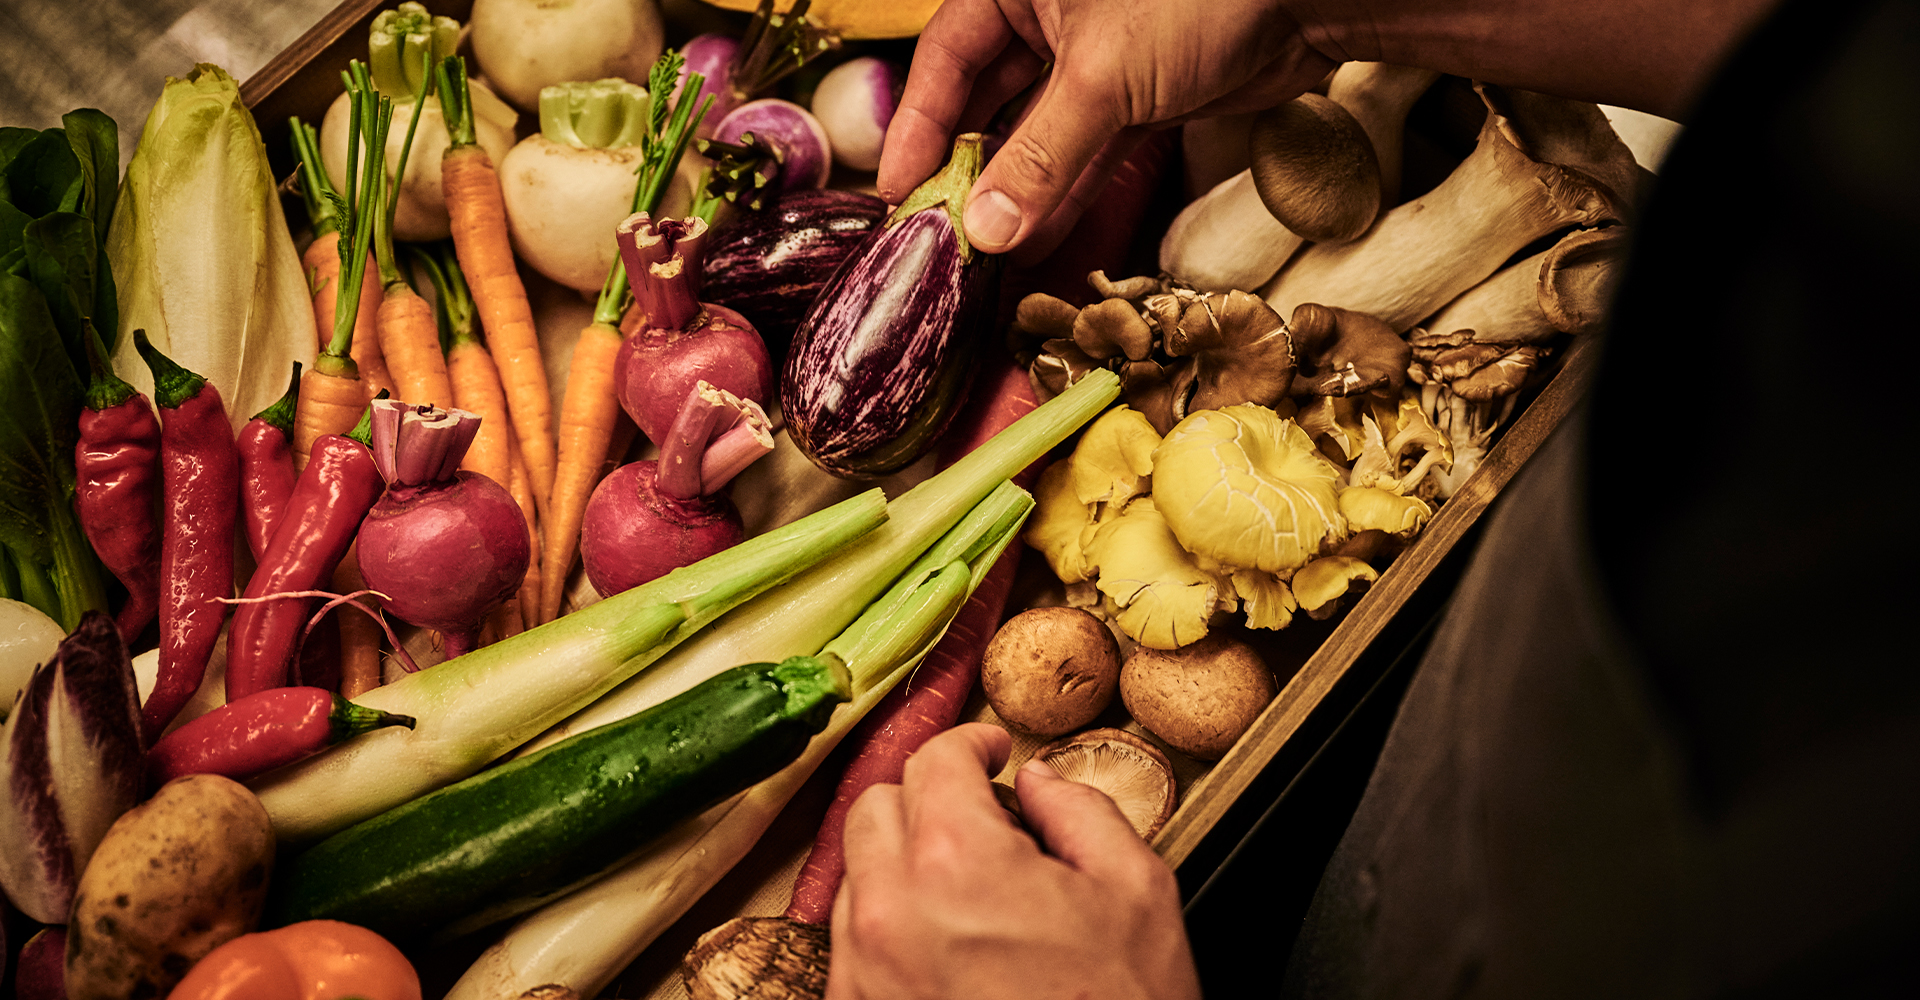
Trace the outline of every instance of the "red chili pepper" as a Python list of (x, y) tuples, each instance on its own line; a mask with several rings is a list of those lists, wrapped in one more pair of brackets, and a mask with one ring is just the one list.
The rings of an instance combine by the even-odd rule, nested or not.
[(198, 689), (226, 615), (225, 600), (234, 590), (234, 535), (238, 512), (238, 455), (219, 391), (202, 377), (178, 366), (155, 349), (142, 329), (134, 331), (136, 345), (154, 374), (156, 402), (163, 418), (160, 452), (162, 475), (160, 650), (158, 678), (141, 714), (146, 740), (153, 741)]
[(161, 429), (148, 398), (113, 373), (95, 334), (90, 330), (86, 339), (93, 376), (80, 417), (75, 459), (77, 477), (76, 510), (85, 533), (102, 562), (125, 586), (129, 595), (115, 619), (124, 640), (131, 644), (158, 612), (161, 540), (156, 508), (159, 497)]
[(239, 453), (242, 497), (242, 510), (249, 547), (256, 560), (262, 558), (293, 492), (297, 480), (292, 454), (291, 439), (302, 365), (296, 361), (293, 365), (292, 381), (286, 394), (273, 404), (252, 417), (239, 433), (236, 446)]
[[(280, 525), (247, 588), (247, 598), (318, 589), (326, 585), (357, 534), (361, 522), (386, 487), (367, 445), (370, 423), (364, 414), (360, 425), (347, 435), (324, 435), (315, 442)], [(308, 615), (305, 600), (283, 599), (239, 604), (229, 636), (226, 693), (229, 702), (288, 683), (290, 664)]]
[(314, 687), (281, 687), (262, 691), (211, 710), (166, 734), (147, 752), (148, 775), (153, 788), (186, 774), (211, 773), (242, 780), (302, 759), (349, 738), (386, 726), (414, 727), (416, 719), (354, 704), (331, 691)]

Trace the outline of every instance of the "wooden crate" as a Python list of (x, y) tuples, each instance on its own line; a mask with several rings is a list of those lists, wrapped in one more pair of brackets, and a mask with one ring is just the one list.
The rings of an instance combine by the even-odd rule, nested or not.
[[(1438, 511), (1423, 533), (1298, 665), (1267, 709), (1226, 757), (1210, 766), (1184, 762), (1181, 805), (1154, 841), (1154, 847), (1175, 869), (1185, 895), (1191, 897), (1240, 840), (1277, 793), (1293, 779), (1447, 593), (1475, 529), (1487, 507), (1586, 391), (1597, 354), (1583, 341), (1567, 353), (1559, 373), (1518, 413), (1477, 472)], [(677, 995), (672, 969), (695, 937), (729, 915), (778, 912), (836, 778), (828, 767), (795, 800), (755, 853), (642, 956), (607, 994), (620, 997)], [(369, 20), (394, 0), (346, 0), (242, 86), (242, 94), (254, 112), (281, 177), (294, 169), (287, 139), (289, 115), (317, 123), (341, 90), (340, 75), (352, 58), (364, 56)], [(445, 989), (486, 942), (482, 939), (421, 957), (429, 997)], [(471, 0), (425, 0), (428, 9), (465, 20)]]

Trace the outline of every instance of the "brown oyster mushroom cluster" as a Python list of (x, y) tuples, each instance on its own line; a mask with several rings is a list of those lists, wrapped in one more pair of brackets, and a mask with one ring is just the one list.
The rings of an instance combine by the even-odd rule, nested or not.
[(1082, 309), (1042, 292), (1024, 298), (1015, 312), (1014, 333), (1030, 358), (1029, 371), (1040, 399), (1052, 398), (1093, 368), (1108, 368), (1121, 376), (1122, 400), (1143, 414), (1162, 435), (1190, 413), (1246, 403), (1271, 407), (1292, 396), (1397, 396), (1406, 379), (1410, 355), (1408, 343), (1386, 324), (1359, 312), (1308, 304), (1298, 308), (1290, 325), (1256, 295), (1241, 291), (1201, 292), (1167, 278), (1134, 277), (1115, 283), (1096, 270), (1088, 281), (1103, 298)]

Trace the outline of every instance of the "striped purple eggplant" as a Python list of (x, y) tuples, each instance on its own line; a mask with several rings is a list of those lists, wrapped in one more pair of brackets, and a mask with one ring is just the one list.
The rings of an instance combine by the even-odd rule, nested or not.
[(783, 370), (780, 405), (793, 441), (819, 468), (846, 478), (876, 478), (904, 468), (931, 448), (964, 401), (978, 351), (994, 322), (998, 293), (998, 257), (973, 250), (961, 230), (960, 213), (982, 163), (981, 136), (973, 132), (956, 138), (952, 157), (941, 172), (915, 190), (878, 230), (842, 264), (810, 307), (795, 334)]
[(760, 332), (775, 358), (782, 357), (805, 313), (843, 261), (879, 227), (888, 214), (885, 203), (877, 197), (853, 191), (821, 189), (785, 193), (761, 211), (736, 211), (710, 233), (706, 249), (702, 299), (737, 310)]
[(89, 611), (50, 661), (35, 670), (0, 730), (0, 886), (20, 911), (42, 923), (65, 923), (78, 877), (109, 826), (138, 800), (145, 767), (137, 690), (127, 649), (110, 616)]

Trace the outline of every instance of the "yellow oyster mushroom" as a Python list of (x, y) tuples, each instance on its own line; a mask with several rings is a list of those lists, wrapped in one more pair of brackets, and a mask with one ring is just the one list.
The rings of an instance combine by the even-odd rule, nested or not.
[(1292, 579), (1292, 589), (1301, 609), (1318, 621), (1329, 617), (1337, 608), (1339, 599), (1351, 592), (1356, 592), (1377, 579), (1377, 572), (1363, 560), (1342, 556), (1330, 556), (1314, 560), (1297, 572)]
[(1195, 642), (1207, 634), (1210, 617), (1224, 596), (1218, 579), (1198, 567), (1173, 534), (1151, 498), (1142, 497), (1127, 505), (1118, 515), (1099, 525), (1085, 548), (1088, 565), (1097, 568), (1097, 587), (1116, 608), (1115, 620), (1126, 634), (1144, 646), (1169, 650)]
[(1035, 504), (1024, 531), (1023, 540), (1044, 556), (1057, 577), (1064, 583), (1076, 583), (1090, 578), (1082, 547), (1082, 535), (1091, 522), (1090, 509), (1075, 497), (1072, 487), (1072, 471), (1067, 460), (1053, 462), (1042, 474), (1034, 490)]
[(1339, 507), (1351, 531), (1378, 530), (1404, 538), (1412, 538), (1430, 519), (1433, 512), (1431, 507), (1418, 497), (1402, 495), (1378, 486), (1350, 486), (1339, 493)]
[(1090, 505), (1101, 501), (1122, 503), (1146, 491), (1146, 481), (1153, 471), (1153, 452), (1162, 440), (1143, 413), (1123, 404), (1110, 409), (1086, 428), (1069, 461), (1072, 471), (1073, 492), (1081, 503)]
[(1311, 439), (1296, 423), (1260, 406), (1240, 405), (1193, 413), (1172, 429), (1154, 453), (1153, 498), (1180, 545), (1207, 564), (1277, 573), (1300, 567), (1349, 532), (1337, 496), (1343, 471), (1320, 454)]
[(1239, 570), (1231, 573), (1231, 583), (1244, 611), (1246, 624), (1250, 627), (1277, 630), (1288, 626), (1299, 606), (1287, 583), (1273, 574), (1252, 570)]

